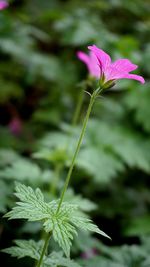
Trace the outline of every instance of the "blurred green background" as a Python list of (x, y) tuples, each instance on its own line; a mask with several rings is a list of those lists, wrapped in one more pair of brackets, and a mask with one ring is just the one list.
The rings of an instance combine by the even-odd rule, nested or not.
[[(120, 58), (128, 58), (139, 66), (138, 73), (144, 77), (146, 81), (144, 86), (135, 81), (125, 80), (117, 82), (115, 88), (106, 92), (96, 103), (90, 120), (84, 142), (78, 157), (70, 186), (66, 199), (79, 203), (85, 211), (89, 212), (96, 224), (112, 238), (111, 242), (98, 236), (82, 235), (74, 242), (72, 250), (72, 257), (81, 262), (84, 267), (134, 267), (150, 267), (150, 261), (150, 127), (150, 27), (150, 4), (149, 0), (52, 0), (18, 0), (10, 2), (9, 8), (0, 12), (0, 159), (0, 209), (1, 215), (14, 206), (15, 200), (13, 193), (15, 180), (42, 189), (47, 199), (58, 197), (70, 162), (70, 156), (77, 139), (84, 114), (89, 101), (89, 96), (85, 94), (82, 108), (77, 124), (74, 128), (72, 138), (70, 134), (70, 126), (81, 91), (88, 74), (85, 65), (78, 60), (76, 54), (79, 49), (87, 52), (87, 45), (95, 44), (109, 53), (114, 60)], [(1, 249), (11, 245), (13, 239), (32, 238), (36, 240), (40, 238), (40, 225), (17, 221), (9, 222), (2, 218), (0, 226)], [(33, 262), (26, 260), (18, 261), (7, 256), (0, 254), (6, 266), (33, 266)], [(69, 152), (65, 149), (70, 135)], [(86, 90), (90, 89), (88, 84)]]

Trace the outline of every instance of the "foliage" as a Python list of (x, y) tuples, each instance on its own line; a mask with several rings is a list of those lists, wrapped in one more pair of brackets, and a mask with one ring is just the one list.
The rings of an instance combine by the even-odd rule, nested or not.
[[(30, 257), (37, 260), (40, 258), (40, 252), (43, 245), (43, 241), (39, 241), (38, 243), (32, 240), (26, 241), (28, 240), (16, 240), (14, 241), (16, 246), (13, 246), (9, 248), (3, 249), (3, 252), (11, 254), (11, 256), (21, 258), (26, 257)], [(45, 257), (43, 267), (51, 266), (56, 267), (61, 264), (62, 266), (67, 267), (80, 267), (79, 264), (75, 263), (74, 261), (64, 257), (62, 253), (63, 252), (52, 252), (52, 253)]]
[(15, 195), (19, 198), (20, 202), (16, 202), (17, 206), (7, 213), (4, 217), (8, 217), (10, 219), (26, 219), (29, 221), (43, 221), (44, 230), (49, 233), (52, 232), (54, 240), (59, 243), (60, 247), (62, 248), (68, 258), (70, 254), (71, 240), (73, 240), (73, 235), (77, 235), (76, 227), (82, 230), (86, 230), (101, 234), (108, 237), (105, 233), (101, 231), (98, 227), (91, 222), (91, 220), (81, 213), (77, 211), (77, 207), (75, 204), (71, 204), (63, 202), (61, 207), (58, 212), (58, 201), (54, 201), (47, 203), (44, 201), (44, 197), (40, 189), (38, 187), (35, 191), (31, 188), (17, 182), (16, 187), (16, 191)]
[(93, 257), (93, 259), (82, 261), (82, 265), (86, 267), (91, 266), (100, 266), (98, 265), (113, 267), (130, 267), (136, 265), (134, 266), (141, 267), (148, 267), (150, 263), (149, 252), (149, 248), (148, 246), (149, 242), (149, 238), (145, 239), (142, 245), (133, 245), (131, 246), (125, 245), (121, 247), (116, 247), (111, 249), (104, 246), (101, 246), (101, 251), (103, 255), (101, 256), (97, 256)]
[[(149, 83), (150, 71), (149, 67), (150, 53), (149, 36), (150, 32), (149, 7), (149, 1), (135, 0), (92, 0), (83, 1), (79, 0), (61, 0), (49, 1), (45, 0), (19, 1), (9, 1), (9, 8), (0, 12), (0, 119), (0, 212), (2, 216), (11, 209), (10, 214), (15, 217), (23, 215), (25, 219), (41, 219), (34, 222), (28, 222), (24, 220), (9, 221), (2, 219), (0, 224), (1, 248), (10, 246), (12, 239), (17, 239), (14, 251), (20, 256), (24, 253), (38, 253), (38, 247), (44, 243), (33, 242), (43, 237), (42, 226), (47, 220), (46, 228), (51, 229), (50, 214), (56, 212), (60, 195), (73, 152), (89, 100), (89, 95), (84, 93), (82, 108), (76, 126), (71, 126), (74, 111), (76, 107), (81, 90), (91, 92), (93, 87), (92, 81), (88, 79), (87, 71), (84, 65), (77, 59), (76, 52), (80, 50), (87, 51), (87, 45), (95, 44), (109, 53), (114, 60), (120, 58), (128, 58), (139, 66), (139, 74), (145, 78), (146, 82), (144, 86), (133, 81), (123, 80), (117, 83), (113, 89), (105, 92), (95, 103), (82, 146), (76, 162), (71, 183), (63, 204), (62, 216), (55, 218), (54, 222), (60, 222), (62, 227), (69, 227), (69, 243), (73, 235), (74, 240), (71, 251), (71, 256), (81, 262), (81, 266), (124, 267), (134, 265), (141, 267), (146, 267), (150, 266), (148, 244), (149, 227), (150, 197), (149, 181), (150, 171), (150, 98)], [(50, 240), (50, 249), (51, 253), (46, 259), (45, 266), (79, 266), (75, 261), (71, 261), (63, 256), (62, 252), (56, 252), (58, 248), (54, 238)], [(84, 212), (89, 212), (95, 222), (103, 228), (112, 238), (111, 242), (105, 241), (108, 246), (102, 246), (99, 241), (87, 231), (83, 231), (79, 228), (92, 227), (88, 217)], [(23, 191), (30, 192), (31, 202), (19, 198), (20, 204), (14, 207), (15, 199), (13, 195), (14, 181), (18, 181)], [(97, 249), (99, 253), (93, 258), (86, 260), (82, 259), (82, 253)], [(17, 266), (17, 261), (10, 259), (2, 254), (6, 266)], [(30, 262), (26, 259), (20, 263), (24, 266), (30, 266)], [(73, 214), (77, 214), (78, 221), (74, 222)], [(43, 204), (48, 214), (43, 216)], [(60, 244), (67, 250), (66, 244), (61, 240)], [(19, 131), (15, 123), (17, 119), (19, 123)], [(62, 224), (64, 217), (68, 224)], [(32, 241), (22, 239), (29, 237)], [(143, 235), (148, 236), (144, 241)], [(23, 213), (23, 206), (27, 212)], [(57, 242), (57, 229), (55, 238)], [(77, 237), (74, 232), (79, 232)]]

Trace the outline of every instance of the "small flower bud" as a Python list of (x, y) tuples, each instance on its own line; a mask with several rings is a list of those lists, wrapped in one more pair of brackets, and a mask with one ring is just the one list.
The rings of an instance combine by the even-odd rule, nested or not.
[(115, 80), (110, 80), (106, 82), (105, 82), (103, 86), (102, 85), (102, 89), (109, 89), (113, 87), (116, 83), (115, 84)]

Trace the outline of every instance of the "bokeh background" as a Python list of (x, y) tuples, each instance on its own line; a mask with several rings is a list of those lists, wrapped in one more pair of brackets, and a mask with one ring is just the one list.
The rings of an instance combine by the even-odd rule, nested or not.
[[(89, 99), (88, 95), (84, 94), (82, 109), (79, 117), (71, 135), (70, 131), (75, 109), (80, 97), (84, 84), (86, 90), (91, 90), (90, 86), (85, 83), (88, 75), (86, 66), (78, 60), (76, 54), (79, 49), (87, 52), (87, 45), (95, 44), (109, 53), (114, 60), (120, 58), (128, 58), (139, 66), (137, 73), (145, 77), (146, 83), (142, 85), (135, 81), (125, 80), (119, 81), (113, 89), (106, 92), (95, 104), (82, 148), (78, 157), (70, 186), (66, 198), (80, 204), (84, 210), (88, 212), (101, 229), (111, 236), (112, 242), (100, 237), (81, 233), (72, 246), (72, 257), (86, 267), (150, 267), (150, 146), (150, 29), (150, 0), (63, 0), (17, 0), (10, 2), (9, 8), (0, 12), (0, 199), (0, 212), (2, 216), (15, 204), (14, 189), (14, 181), (19, 181), (34, 187), (40, 187), (48, 200), (58, 197), (68, 168), (71, 152), (77, 139), (81, 124)], [(8, 221), (2, 217), (0, 225), (0, 236), (1, 248), (12, 245), (12, 239), (31, 238), (36, 240), (40, 239), (41, 227), (38, 223), (28, 223), (24, 221)], [(17, 261), (1, 253), (6, 266), (33, 266), (33, 262), (27, 259)], [(69, 136), (69, 153), (65, 148)], [(50, 247), (57, 246), (51, 241)]]

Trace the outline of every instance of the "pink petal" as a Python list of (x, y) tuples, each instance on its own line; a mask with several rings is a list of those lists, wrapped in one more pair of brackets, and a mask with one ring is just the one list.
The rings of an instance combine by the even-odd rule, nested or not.
[(132, 63), (130, 60), (126, 59), (119, 59), (117, 60), (113, 63), (111, 63), (111, 59), (109, 55), (102, 50), (97, 47), (98, 46), (93, 45), (88, 47), (90, 51), (90, 52), (89, 56), (82, 52), (78, 52), (78, 58), (84, 62), (86, 64), (89, 71), (91, 75), (97, 78), (100, 78), (101, 74), (103, 74), (105, 79), (104, 83), (105, 82), (112, 80), (125, 79), (123, 78), (137, 80), (142, 83), (145, 83), (144, 77), (134, 74), (128, 72), (135, 70), (138, 66)]
[(105, 71), (109, 66), (111, 63), (111, 59), (109, 55), (102, 50), (97, 47), (98, 46), (92, 45), (94, 46), (88, 46), (88, 49), (92, 51), (95, 55), (97, 58), (98, 59), (101, 71), (101, 74), (105, 72)]
[(125, 75), (121, 75), (123, 76), (118, 79), (125, 79), (123, 78), (128, 79), (133, 79), (138, 81), (143, 84), (145, 83), (145, 81), (143, 77), (139, 75), (133, 74), (123, 74)]
[(87, 65), (89, 64), (89, 56), (85, 53), (81, 51), (78, 51), (77, 53), (77, 57)]
[(86, 64), (87, 67), (91, 76), (98, 78), (100, 77), (100, 70), (97, 58), (96, 57), (93, 52), (90, 52), (89, 55), (88, 55), (83, 52), (79, 51), (78, 53), (77, 51), (77, 57)]
[(0, 2), (0, 10), (2, 10), (8, 7), (8, 2), (7, 2), (3, 0), (1, 1)]
[(117, 60), (113, 63), (110, 65), (113, 67), (116, 69), (117, 69), (121, 72), (129, 72), (134, 70), (137, 69), (138, 66), (132, 63), (130, 60), (126, 59), (119, 59)]
[(140, 81), (142, 83), (146, 82), (145, 81), (141, 76), (133, 74), (127, 73), (134, 70), (138, 67), (138, 66), (134, 64), (130, 61), (127, 59), (119, 59), (110, 65), (105, 72), (106, 81), (115, 79), (114, 80), (126, 78), (129, 79), (134, 79)]
[(119, 70), (113, 67), (113, 65), (112, 67), (113, 63), (108, 69), (105, 73), (106, 81), (113, 80), (124, 79), (124, 78), (128, 79), (132, 79), (140, 81), (141, 83), (145, 83), (145, 81), (143, 77), (135, 74), (131, 74), (124, 71), (124, 72), (119, 69)]
[(128, 72), (135, 70), (138, 66), (132, 63), (130, 60), (126, 59), (120, 59), (118, 60), (117, 60), (108, 67), (105, 72), (106, 80), (118, 79), (123, 76), (121, 75), (128, 74)]

